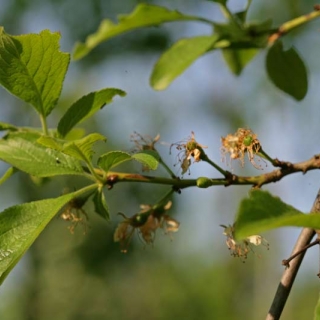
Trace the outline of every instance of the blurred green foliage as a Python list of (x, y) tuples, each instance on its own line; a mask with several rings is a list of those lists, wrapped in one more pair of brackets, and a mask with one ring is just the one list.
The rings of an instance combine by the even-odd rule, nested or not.
[[(172, 243), (169, 238), (158, 234), (154, 248), (146, 248), (136, 237), (131, 244), (127, 255), (120, 253), (119, 246), (113, 242), (113, 233), (118, 219), (114, 216), (114, 222), (108, 225), (98, 216), (90, 214), (88, 233), (83, 235), (83, 226), (79, 225), (72, 236), (67, 228), (68, 223), (58, 218), (53, 221), (31, 248), (27, 256), (2, 289), (0, 301), (0, 318), (7, 320), (41, 320), (45, 319), (76, 320), (124, 319), (128, 320), (167, 319), (229, 319), (263, 319), (268, 309), (281, 271), (276, 239), (271, 247), (276, 257), (273, 261), (265, 252), (262, 260), (253, 255), (245, 264), (230, 257), (221, 237), (221, 244), (212, 243), (211, 252), (181, 253), (176, 248), (182, 248), (192, 241), (194, 225), (185, 232), (178, 233)], [(52, 19), (64, 30), (63, 37), (71, 51), (74, 41), (81, 40), (95, 30), (103, 18), (115, 19), (116, 14), (128, 12), (140, 1), (93, 0), (89, 1), (63, 0), (2, 0), (1, 23), (10, 34), (24, 33), (25, 26), (34, 16), (41, 20)], [(99, 47), (77, 66), (83, 74), (108, 57), (113, 58), (123, 55), (127, 57), (136, 53), (159, 52), (168, 45), (171, 36), (169, 30), (152, 28), (123, 36)], [(46, 183), (40, 188), (35, 186), (27, 176), (20, 174), (1, 190), (5, 196), (13, 187), (20, 202), (45, 198), (50, 194), (60, 194), (65, 187), (76, 188), (82, 183), (81, 179), (61, 178)], [(128, 185), (115, 188), (109, 196), (108, 202), (111, 207), (133, 214), (140, 203), (151, 202), (157, 198), (157, 193), (162, 191), (160, 187), (145, 188), (141, 186)], [(318, 296), (318, 289), (314, 282), (300, 284), (289, 304), (282, 319), (311, 319)], [(269, 10), (276, 20), (281, 16), (287, 18), (309, 11), (313, 1), (297, 2), (293, 0), (283, 1), (258, 2), (252, 9), (257, 17), (266, 15)], [(243, 109), (237, 107), (239, 102), (217, 95), (211, 104), (219, 103), (226, 105), (210, 115), (227, 122), (229, 126), (236, 126), (245, 122)], [(20, 117), (28, 111), (12, 107), (5, 116), (19, 124), (26, 120), (31, 125), (34, 120), (32, 115)], [(106, 126), (107, 136), (114, 134), (108, 143), (118, 145), (123, 143), (122, 131), (114, 132)], [(168, 119), (161, 110), (154, 108), (143, 121), (157, 117), (161, 125)], [(176, 1), (171, 3), (187, 11), (197, 7), (199, 1)], [(82, 95), (77, 92), (65, 92), (64, 100), (73, 100)], [(93, 121), (85, 128), (94, 132), (101, 123)], [(21, 102), (8, 98), (8, 104), (12, 106)], [(138, 109), (144, 98), (133, 102)], [(199, 105), (206, 99), (199, 96)], [(78, 91), (84, 91), (81, 82)], [(94, 208), (87, 208), (87, 212), (91, 213)], [(259, 81), (256, 86), (264, 86)], [(152, 4), (157, 1), (145, 1)], [(198, 208), (201, 215), (201, 203)]]

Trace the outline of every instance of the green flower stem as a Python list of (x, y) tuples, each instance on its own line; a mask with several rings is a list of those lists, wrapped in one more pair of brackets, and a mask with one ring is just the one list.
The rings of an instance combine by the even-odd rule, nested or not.
[(273, 166), (277, 166), (277, 164), (274, 158), (273, 160), (262, 148), (260, 148), (258, 153), (257, 154), (263, 158), (269, 161)]
[(216, 164), (211, 160), (209, 158), (206, 154), (202, 154), (201, 156), (201, 160), (202, 160), (208, 163), (221, 173), (222, 175), (226, 176), (228, 175), (227, 171), (224, 170)]
[(236, 26), (241, 30), (243, 29), (241, 25), (234, 15), (225, 4), (218, 4), (220, 5), (220, 9), (226, 19), (233, 22), (235, 26)]
[(47, 123), (46, 118), (45, 116), (41, 114), (40, 117), (41, 124), (44, 135), (47, 135), (48, 137), (49, 133)]
[(159, 162), (165, 169), (170, 175), (172, 178), (177, 178), (175, 174), (173, 172), (162, 159), (160, 156), (159, 161)]
[(167, 204), (168, 200), (169, 199), (171, 198), (173, 193), (175, 192), (173, 191), (175, 190), (171, 189), (153, 206), (153, 209), (156, 210), (158, 208), (163, 207)]
[[(164, 195), (160, 200), (146, 211), (139, 212), (138, 214), (134, 215), (135, 216), (131, 218), (131, 221), (134, 221), (135, 224), (135, 227), (137, 227), (141, 226), (145, 224), (149, 216), (155, 211), (159, 209), (162, 209), (163, 213), (165, 212), (164, 208), (168, 202), (168, 198), (172, 198), (171, 197), (174, 191), (172, 188), (171, 190)], [(126, 219), (128, 219), (124, 214), (120, 213), (118, 213)]]
[(17, 169), (14, 167), (10, 167), (3, 175), (0, 179), (0, 185), (4, 183), (6, 181), (14, 174), (19, 171), (17, 170), (19, 169)]

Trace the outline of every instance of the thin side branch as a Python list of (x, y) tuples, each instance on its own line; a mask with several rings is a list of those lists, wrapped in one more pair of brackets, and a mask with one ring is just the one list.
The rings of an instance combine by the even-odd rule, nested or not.
[(260, 188), (262, 185), (276, 182), (280, 180), (286, 176), (294, 173), (301, 172), (304, 174), (309, 171), (316, 169), (320, 169), (320, 155), (318, 154), (310, 159), (302, 162), (297, 163), (293, 163), (282, 161), (276, 159), (275, 161), (280, 168), (272, 171), (268, 173), (257, 176), (249, 177), (233, 176), (233, 181), (229, 184), (251, 184), (255, 187)]
[(318, 5), (314, 5), (314, 11), (311, 12), (307, 14), (300, 16), (281, 25), (276, 32), (269, 37), (269, 45), (273, 45), (276, 40), (277, 40), (284, 35), (296, 28), (313, 20), (320, 17), (320, 5), (316, 4)]
[[(299, 236), (292, 252), (291, 256), (295, 256), (295, 258), (290, 262), (290, 267), (286, 268), (283, 274), (277, 290), (273, 301), (268, 314), (266, 320), (279, 320), (283, 310), (290, 292), (296, 276), (305, 254), (306, 250), (304, 250), (310, 243), (316, 232), (312, 229), (308, 228), (304, 228)], [(313, 212), (320, 212), (320, 190), (319, 190), (311, 210)], [(301, 253), (296, 256), (297, 253)]]

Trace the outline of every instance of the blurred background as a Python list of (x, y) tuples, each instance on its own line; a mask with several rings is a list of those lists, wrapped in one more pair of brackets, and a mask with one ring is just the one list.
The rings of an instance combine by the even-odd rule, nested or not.
[[(208, 189), (187, 189), (174, 197), (170, 215), (182, 223), (179, 230), (172, 239), (158, 231), (154, 246), (145, 246), (137, 236), (131, 243), (127, 254), (122, 254), (118, 244), (113, 242), (113, 233), (120, 220), (116, 212), (122, 212), (129, 216), (139, 211), (139, 204), (152, 204), (166, 192), (167, 188), (152, 185), (122, 184), (105, 193), (112, 215), (112, 223), (107, 223), (94, 213), (90, 204), (86, 207), (90, 228), (85, 236), (82, 227), (78, 227), (73, 235), (68, 230), (68, 223), (57, 217), (48, 226), (4, 283), (0, 291), (0, 318), (6, 320), (45, 320), (161, 319), (264, 319), (269, 308), (283, 270), (281, 260), (288, 257), (300, 230), (296, 228), (281, 229), (263, 234), (270, 244), (270, 251), (260, 247), (244, 263), (230, 256), (220, 224), (232, 224), (240, 200), (248, 194), (249, 187), (215, 187)], [(319, 152), (319, 82), (320, 19), (297, 30), (284, 39), (286, 47), (294, 45), (306, 62), (309, 73), (309, 91), (303, 102), (297, 102), (277, 89), (268, 81), (264, 66), (266, 52), (261, 52), (239, 77), (233, 76), (224, 63), (220, 52), (213, 52), (199, 59), (165, 91), (155, 92), (149, 85), (149, 77), (153, 66), (163, 51), (179, 38), (211, 33), (208, 26), (198, 23), (170, 23), (163, 26), (135, 31), (118, 37), (100, 46), (79, 62), (71, 62), (59, 104), (48, 120), (53, 127), (72, 102), (91, 91), (109, 87), (121, 88), (127, 92), (127, 98), (117, 98), (94, 118), (84, 124), (87, 133), (100, 132), (108, 138), (107, 145), (101, 145), (99, 152), (114, 150), (131, 150), (130, 135), (135, 131), (155, 137), (160, 132), (162, 144), (157, 145), (163, 157), (179, 174), (176, 155), (169, 155), (169, 144), (188, 138), (193, 130), (198, 142), (208, 146), (207, 152), (213, 161), (220, 163), (220, 137), (236, 131), (239, 126), (249, 127), (257, 134), (264, 148), (270, 156), (294, 162), (305, 160)], [(61, 32), (61, 51), (71, 52), (76, 41), (84, 41), (86, 36), (95, 31), (104, 17), (116, 21), (116, 15), (130, 13), (137, 4), (143, 2), (162, 5), (185, 13), (223, 21), (218, 7), (214, 2), (196, 0), (140, 1), (92, 0), (88, 1), (66, 0), (1, 0), (0, 23), (9, 34), (37, 33), (44, 29)], [(311, 319), (318, 296), (319, 280), (316, 275), (319, 271), (319, 251), (312, 249), (307, 254), (282, 319)], [(56, 178), (39, 187), (24, 174), (18, 174), (0, 187), (1, 200), (0, 209), (19, 203), (57, 196), (66, 188), (72, 190), (84, 184), (82, 180), (71, 178)], [(304, 212), (309, 212), (319, 188), (319, 173), (315, 171), (304, 174), (291, 175), (278, 183), (264, 188)], [(312, 10), (314, 1), (276, 0), (255, 0), (248, 15), (251, 21), (272, 18), (274, 26)], [(30, 107), (1, 89), (0, 120), (24, 126), (40, 126), (38, 119)], [(191, 178), (202, 176), (219, 177), (218, 173), (203, 163), (191, 165)], [(244, 175), (261, 174), (248, 163), (244, 168), (233, 162), (233, 172)], [(229, 0), (232, 11), (244, 8), (246, 1)], [(0, 172), (4, 172), (8, 166), (1, 163)], [(140, 166), (125, 169), (140, 171)], [(272, 170), (270, 164), (263, 172)]]

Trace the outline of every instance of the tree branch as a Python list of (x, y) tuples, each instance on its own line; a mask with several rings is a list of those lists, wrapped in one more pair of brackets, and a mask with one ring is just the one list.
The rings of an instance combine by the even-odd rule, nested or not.
[(296, 28), (315, 19), (320, 17), (320, 5), (314, 5), (314, 11), (313, 11), (309, 13), (298, 17), (292, 20), (286, 22), (279, 27), (277, 31), (269, 37), (269, 45), (273, 45), (275, 41), (279, 39), (282, 36), (286, 34)]
[[(226, 171), (225, 178), (208, 178), (211, 182), (210, 186), (225, 185), (223, 186), (238, 185), (251, 185), (255, 188), (259, 188), (263, 185), (276, 182), (288, 175), (299, 172), (305, 173), (312, 170), (320, 169), (320, 154), (317, 154), (310, 159), (302, 162), (296, 163), (281, 161), (276, 159), (275, 162), (279, 168), (267, 173), (255, 176), (239, 176)], [(178, 189), (182, 189), (197, 186), (197, 179), (181, 179), (176, 177), (172, 178), (166, 178), (130, 173), (110, 172), (106, 175), (101, 169), (95, 169), (95, 172), (104, 178), (105, 185), (106, 183), (111, 189), (114, 184), (122, 182), (131, 182), (148, 183), (170, 185)]]
[[(275, 320), (280, 319), (283, 310), (292, 287), (294, 281), (305, 254), (306, 250), (302, 250), (310, 243), (316, 232), (312, 229), (308, 228), (303, 228), (298, 238), (291, 255), (292, 256), (299, 252), (301, 253), (293, 259), (290, 264), (285, 270), (283, 274), (277, 290), (273, 301), (268, 314), (265, 320)], [(311, 210), (313, 212), (320, 212), (320, 190), (319, 190)]]

